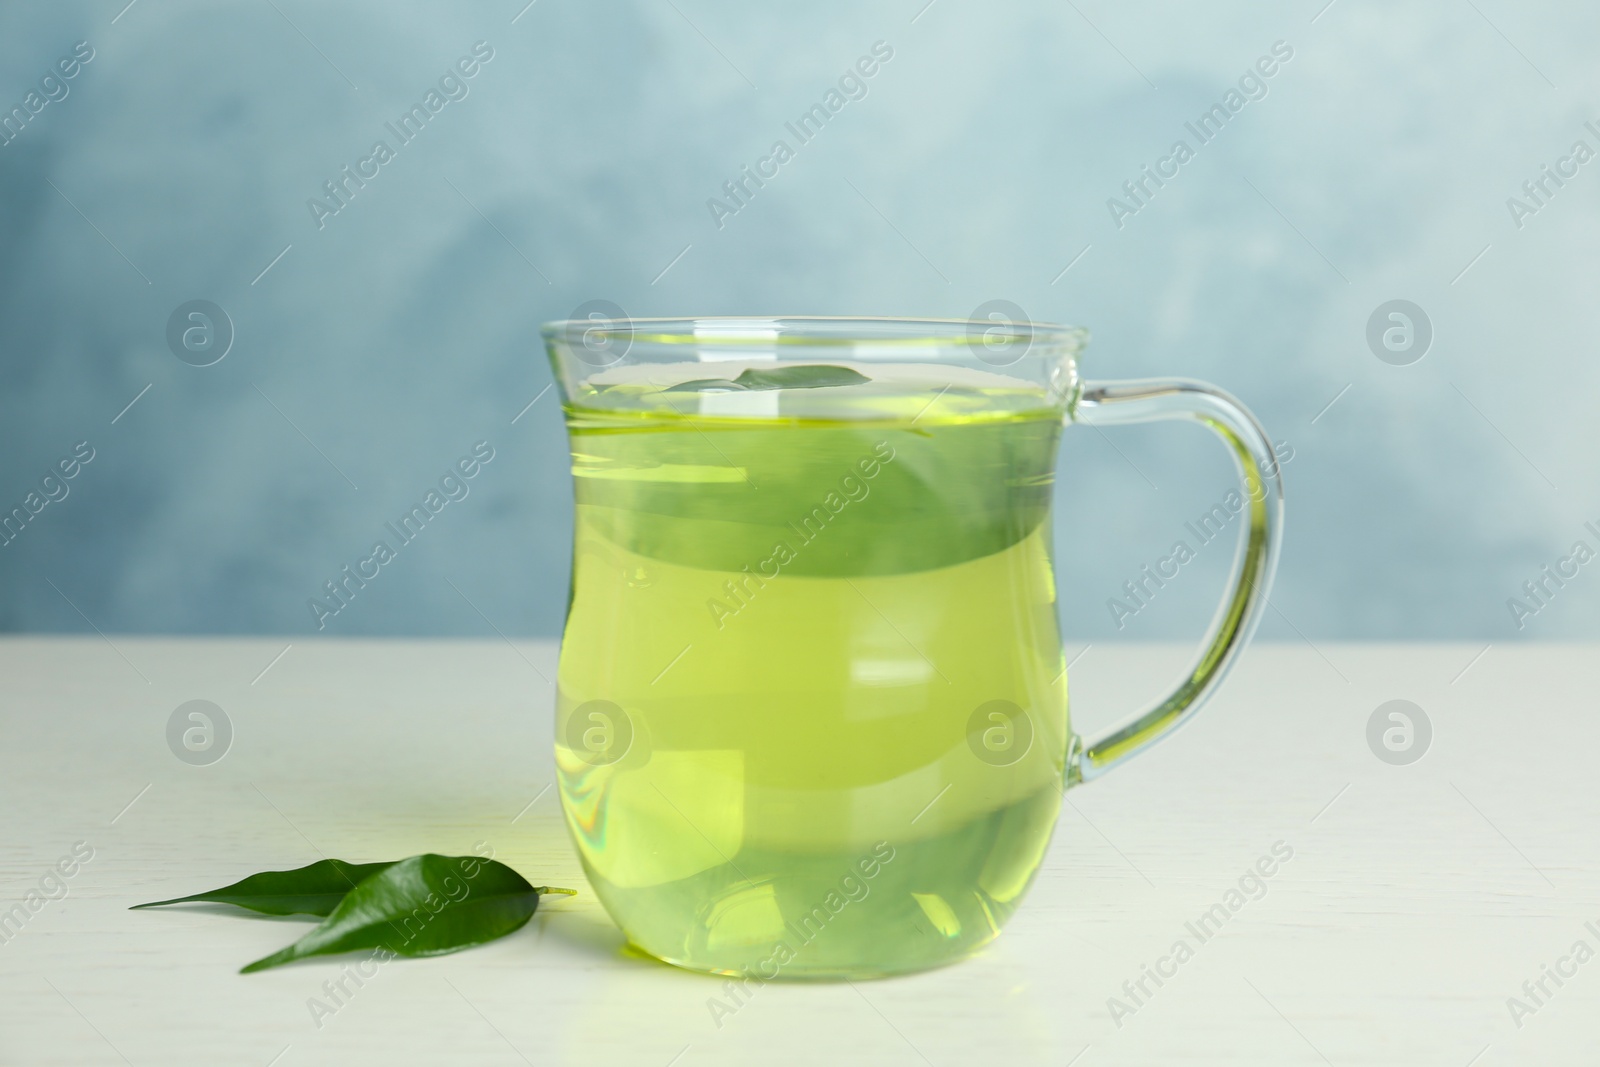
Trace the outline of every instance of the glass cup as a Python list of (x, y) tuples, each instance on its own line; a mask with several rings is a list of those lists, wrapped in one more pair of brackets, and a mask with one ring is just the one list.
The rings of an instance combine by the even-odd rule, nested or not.
[[(755, 978), (862, 978), (918, 970), (961, 958), (993, 939), (1020, 902), (1047, 848), (1064, 790), (1096, 777), (1184, 723), (1219, 684), (1256, 625), (1279, 553), (1281, 475), (1267, 436), (1243, 405), (1213, 386), (1186, 380), (1083, 382), (1076, 366), (1086, 332), (1043, 323), (825, 318), (594, 319), (546, 324), (543, 333), (564, 403), (576, 497), (572, 584), (557, 681), (556, 759), (562, 808), (591, 886), (630, 941), (650, 955), (686, 968)], [(1098, 738), (1072, 733), (1051, 558), (1051, 503), (1058, 439), (1067, 424), (1108, 425), (1166, 419), (1195, 420), (1217, 431), (1238, 463), (1241, 538), (1228, 597), (1206, 635), (1200, 657), (1168, 696)]]

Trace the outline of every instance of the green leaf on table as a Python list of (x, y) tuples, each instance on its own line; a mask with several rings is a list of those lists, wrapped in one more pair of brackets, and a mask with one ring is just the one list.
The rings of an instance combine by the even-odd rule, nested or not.
[(537, 909), (540, 897), (546, 893), (575, 894), (575, 890), (533, 886), (511, 868), (494, 860), (426, 854), (400, 861), (360, 882), (318, 926), (289, 947), (243, 967), (241, 973), (252, 973), (312, 956), (380, 948), (401, 956), (429, 956), (457, 951), (503, 937), (525, 925)]
[(848, 367), (829, 365), (775, 365), (771, 367), (748, 368), (733, 379), (699, 379), (681, 383), (664, 391), (671, 392), (699, 392), (714, 389), (737, 391), (754, 391), (848, 386), (869, 382), (869, 378)]
[(393, 866), (394, 862), (356, 864), (336, 859), (325, 859), (294, 870), (262, 872), (219, 889), (183, 897), (137, 905), (132, 910), (184, 903), (215, 903), (228, 904), (271, 915), (303, 914), (324, 917), (330, 914), (350, 891), (367, 877)]

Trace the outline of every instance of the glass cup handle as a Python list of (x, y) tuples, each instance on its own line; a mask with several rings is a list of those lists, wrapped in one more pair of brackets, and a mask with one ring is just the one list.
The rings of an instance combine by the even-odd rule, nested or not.
[(1248, 522), (1243, 526), (1229, 586), (1231, 592), (1208, 628), (1198, 660), (1168, 695), (1130, 719), (1093, 739), (1074, 739), (1067, 766), (1068, 785), (1090, 781), (1142, 751), (1192, 717), (1217, 688), (1254, 631), (1266, 602), (1281, 546), (1283, 494), (1279, 464), (1269, 438), (1255, 417), (1231, 395), (1202, 381), (1176, 379), (1151, 379), (1116, 382), (1085, 382), (1066, 418), (1095, 427), (1162, 420), (1193, 419), (1210, 427), (1223, 439), (1236, 461), (1248, 504)]

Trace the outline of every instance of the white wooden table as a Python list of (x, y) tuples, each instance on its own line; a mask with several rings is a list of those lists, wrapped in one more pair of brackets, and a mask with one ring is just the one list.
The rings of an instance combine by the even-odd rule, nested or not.
[[(707, 1005), (722, 983), (632, 956), (583, 881), (551, 790), (551, 643), (299, 641), (271, 640), (147, 640), (120, 638), (0, 640), (0, 911), (27, 897), (78, 841), (94, 855), (0, 945), (0, 1064), (597, 1064), (1075, 1064), (1474, 1065), (1596, 1063), (1600, 1047), (1600, 961), (1568, 956), (1579, 939), (1600, 952), (1600, 646), (1338, 645), (1256, 646), (1196, 724), (1105, 780), (1071, 793), (1043, 870), (1005, 935), (977, 958), (934, 973), (873, 983), (765, 985), (718, 1028)], [(327, 854), (358, 861), (468, 851), (480, 840), (534, 881), (582, 888), (503, 942), (445, 958), (389, 963), (317, 1026), (308, 1005), (353, 957), (239, 977), (237, 967), (292, 940), (300, 921), (239, 917), (208, 907), (129, 913), (127, 905), (216, 886), (256, 870), (297, 866)], [(1073, 668), (1074, 708), (1080, 729), (1117, 719), (1183, 663), (1187, 649), (1109, 645), (1092, 647)], [(236, 730), (227, 756), (205, 767), (180, 763), (165, 741), (168, 716), (190, 699), (214, 700)], [(1368, 749), (1367, 721), (1381, 702), (1414, 700), (1433, 722), (1432, 746), (1418, 763), (1390, 766)], [(1280, 840), (1294, 855), (1204, 942), (1188, 929)], [(1535, 1005), (1522, 988), (1547, 966), (1576, 971)], [(1171, 974), (1133, 1000), (1146, 964)], [(1180, 937), (1195, 947), (1180, 965), (1168, 953)], [(1535, 1009), (1512, 1017), (1511, 996)]]

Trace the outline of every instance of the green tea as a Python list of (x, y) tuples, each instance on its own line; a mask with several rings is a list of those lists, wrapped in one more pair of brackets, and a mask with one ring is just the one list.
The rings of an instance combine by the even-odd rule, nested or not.
[(779, 374), (733, 381), (714, 364), (613, 377), (567, 407), (577, 495), (573, 583), (559, 671), (556, 756), (564, 810), (592, 887), (641, 949), (684, 967), (773, 978), (911, 971), (963, 956), (993, 938), (1018, 903), (1040, 862), (1058, 811), (1068, 739), (1066, 684), (1049, 554), (1052, 475), (1063, 412), (1040, 391), (993, 373), (871, 368), (782, 389)]

